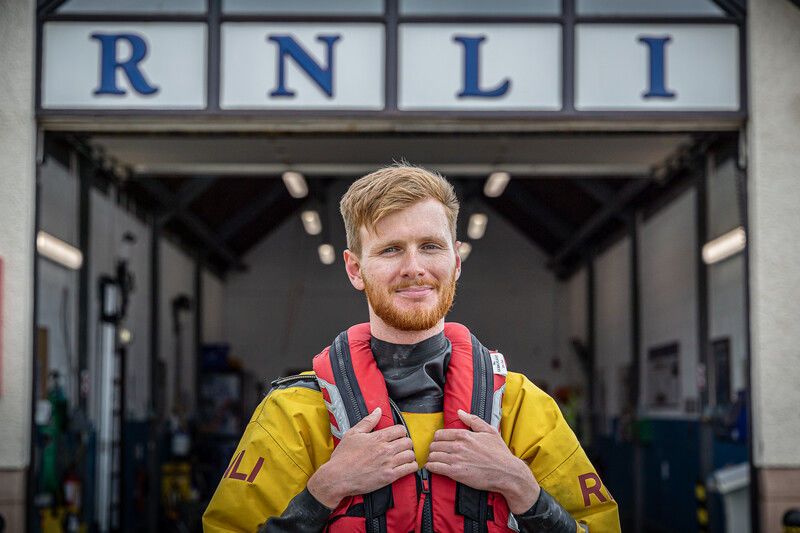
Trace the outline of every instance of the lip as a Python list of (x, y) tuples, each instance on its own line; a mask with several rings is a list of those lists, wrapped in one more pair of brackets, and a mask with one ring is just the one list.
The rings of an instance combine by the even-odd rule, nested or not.
[(414, 286), (396, 290), (396, 292), (400, 295), (406, 298), (415, 299), (421, 299), (432, 293), (434, 291), (433, 287), (427, 286)]

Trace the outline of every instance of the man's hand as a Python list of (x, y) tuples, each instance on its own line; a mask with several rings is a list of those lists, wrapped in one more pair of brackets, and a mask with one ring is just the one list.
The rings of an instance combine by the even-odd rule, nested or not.
[(446, 476), (458, 482), (476, 489), (499, 493), (504, 496), (512, 513), (521, 514), (529, 510), (538, 499), (540, 492), (539, 484), (524, 461), (514, 456), (503, 441), (498, 431), (479, 417), (459, 410), (459, 418), (472, 430), (458, 429), (442, 429), (435, 432), (427, 462), (425, 466), (430, 472)]
[(406, 434), (405, 426), (399, 424), (376, 431), (372, 431), (380, 419), (381, 409), (377, 407), (373, 412), (364, 418), (346, 432), (333, 452), (329, 461), (323, 465), (312, 475), (307, 484), (307, 490), (321, 503), (331, 509), (335, 508), (343, 498), (352, 495), (365, 494), (392, 483), (399, 478), (417, 471), (419, 467), (416, 462), (411, 440)]

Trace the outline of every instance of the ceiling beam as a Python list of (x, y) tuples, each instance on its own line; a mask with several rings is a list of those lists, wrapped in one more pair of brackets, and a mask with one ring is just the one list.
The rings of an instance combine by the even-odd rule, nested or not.
[(527, 214), (533, 219), (543, 226), (547, 231), (560, 241), (566, 241), (572, 234), (574, 230), (572, 225), (563, 220), (555, 211), (530, 192), (524, 187), (518, 184), (513, 184), (512, 180), (502, 199), (513, 204)]
[[(603, 206), (613, 200), (615, 194), (615, 190), (607, 185), (595, 179), (585, 179), (583, 180), (575, 180), (575, 184), (595, 200)], [(614, 218), (621, 222), (627, 222), (627, 217), (622, 213), (617, 213)]]
[(575, 251), (610, 219), (616, 216), (637, 196), (651, 184), (652, 180), (648, 177), (632, 181), (618, 192), (611, 201), (607, 203), (584, 223), (556, 253), (550, 263), (550, 267), (559, 269), (566, 258)]
[(733, 18), (740, 20), (744, 19), (747, 11), (745, 1), (743, 0), (712, 0), (716, 5), (728, 15)]
[(284, 186), (281, 181), (276, 180), (269, 192), (260, 195), (254, 200), (239, 210), (236, 215), (230, 218), (219, 228), (218, 233), (219, 237), (224, 241), (228, 241), (243, 228), (254, 220), (268, 208), (278, 202), (286, 195)]
[(158, 216), (158, 223), (163, 226), (172, 218), (189, 207), (193, 201), (199, 197), (205, 192), (217, 181), (217, 177), (203, 176), (193, 178), (175, 194), (176, 205)]
[(176, 216), (192, 233), (226, 261), (228, 265), (238, 270), (244, 270), (245, 266), (237, 255), (203, 222), (194, 215), (178, 209), (178, 199), (169, 189), (159, 182), (152, 179), (144, 179), (135, 181), (159, 201), (164, 207), (177, 212)]

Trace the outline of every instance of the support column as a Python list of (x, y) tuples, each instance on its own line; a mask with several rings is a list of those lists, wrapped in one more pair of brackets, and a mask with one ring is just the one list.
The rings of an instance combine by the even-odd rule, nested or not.
[(748, 49), (750, 108), (748, 164), (748, 225), (751, 352), (752, 356), (753, 454), (759, 485), (758, 503), (760, 531), (780, 531), (781, 516), (788, 508), (800, 506), (800, 421), (796, 413), (800, 402), (800, 368), (797, 330), (800, 323), (800, 219), (797, 215), (800, 201), (800, 151), (796, 148), (800, 134), (800, 123), (797, 119), (800, 70), (796, 52), (800, 49), (800, 8), (788, 0), (753, 0), (748, 9)]
[(36, 2), (29, 0), (10, 0), (3, 3), (0, 19), (0, 64), (4, 67), (0, 80), (0, 199), (0, 255), (2, 278), (0, 289), (0, 415), (3, 436), (0, 440), (0, 511), (6, 523), (6, 531), (25, 531), (26, 475), (30, 459), (31, 427), (31, 390), (32, 386), (34, 273), (35, 241), (34, 232), (36, 127), (34, 115), (34, 47)]

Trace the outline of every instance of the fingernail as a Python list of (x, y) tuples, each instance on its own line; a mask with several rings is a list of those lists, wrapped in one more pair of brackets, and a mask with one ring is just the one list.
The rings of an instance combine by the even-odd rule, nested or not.
[(381, 409), (380, 407), (376, 407), (376, 408), (373, 412), (372, 414), (378, 413), (379, 414), (381, 413)]

